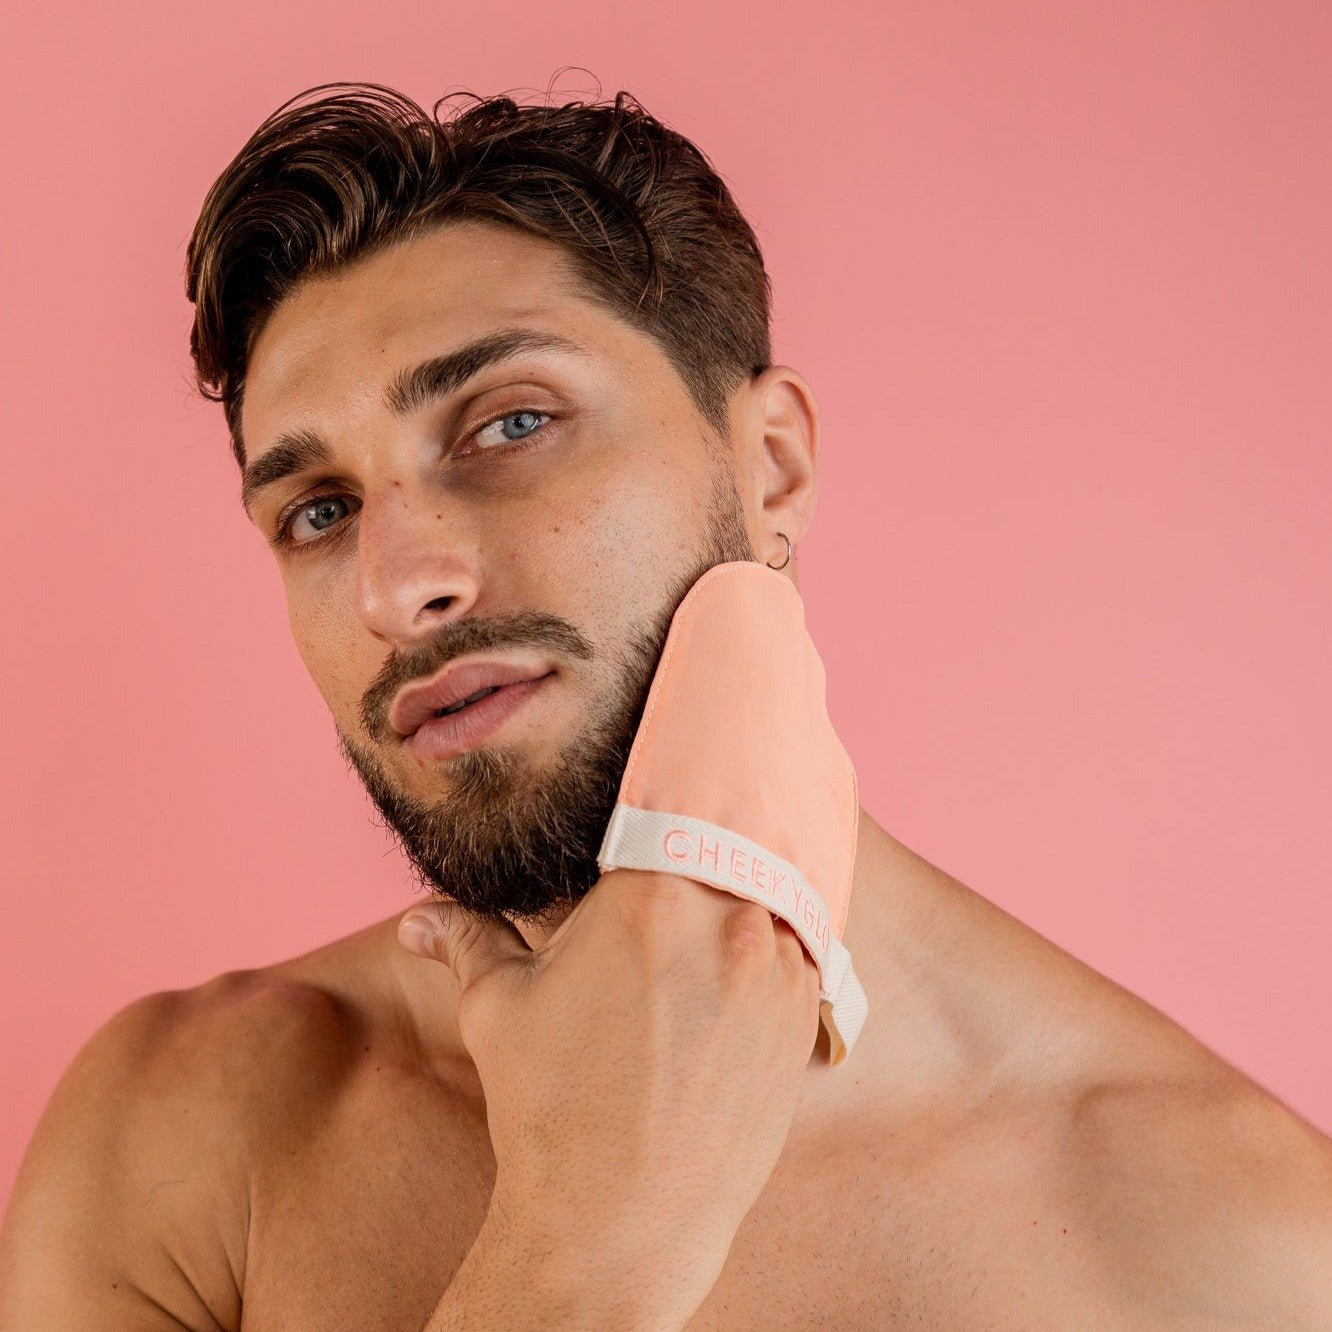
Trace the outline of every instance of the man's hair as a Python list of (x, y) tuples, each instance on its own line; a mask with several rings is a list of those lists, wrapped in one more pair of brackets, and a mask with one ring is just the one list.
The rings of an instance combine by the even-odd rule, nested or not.
[(223, 405), (237, 462), (246, 463), (239, 418), (249, 352), (269, 313), (305, 278), (327, 273), (449, 221), (486, 221), (509, 226), (564, 246), (587, 296), (656, 340), (679, 373), (702, 416), (724, 439), (728, 434), (727, 406), (733, 390), (770, 364), (770, 283), (755, 234), (701, 150), (645, 111), (631, 95), (619, 91), (612, 100), (521, 106), (506, 95), (485, 99), (466, 93), (474, 104), (441, 119), (442, 98), (430, 112), (395, 90), (371, 83), (334, 83), (312, 88), (285, 103), (262, 124), (210, 189), (188, 245), (186, 287), (195, 312), (190, 344), (199, 391)]

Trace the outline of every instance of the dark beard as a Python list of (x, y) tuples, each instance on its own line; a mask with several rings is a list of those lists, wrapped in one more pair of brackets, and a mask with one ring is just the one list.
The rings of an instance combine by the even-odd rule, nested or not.
[[(391, 785), (373, 750), (338, 731), (339, 749), (361, 780), (388, 829), (401, 844), (419, 885), (485, 918), (551, 923), (580, 900), (601, 876), (596, 860), (675, 609), (700, 576), (718, 563), (755, 559), (729, 467), (719, 463), (715, 475), (703, 548), (684, 569), (666, 580), (655, 616), (616, 653), (615, 685), (549, 769), (535, 776), (523, 756), (483, 745), (454, 757), (449, 766), (452, 787), (446, 799), (432, 805), (418, 801)], [(377, 680), (361, 709), (368, 733), (383, 737), (384, 704), (407, 679), (424, 677), (463, 652), (518, 645), (549, 645), (584, 658), (593, 654), (584, 637), (573, 626), (541, 613), (527, 613), (466, 627), (461, 621), (440, 637), (453, 648), (445, 657), (432, 648)]]

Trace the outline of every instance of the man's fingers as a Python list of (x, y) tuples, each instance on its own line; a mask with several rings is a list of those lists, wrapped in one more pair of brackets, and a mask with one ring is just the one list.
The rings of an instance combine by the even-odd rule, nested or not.
[(403, 917), (398, 928), (399, 943), (411, 952), (441, 961), (452, 970), (464, 988), (474, 983), (500, 963), (531, 956), (531, 950), (516, 929), (505, 921), (488, 919), (467, 911), (452, 902), (439, 902), (426, 907), (415, 908)]

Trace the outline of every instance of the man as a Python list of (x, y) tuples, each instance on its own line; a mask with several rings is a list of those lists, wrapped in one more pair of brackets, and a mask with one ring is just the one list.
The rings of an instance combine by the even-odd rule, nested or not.
[(767, 278), (753, 234), (704, 157), (622, 94), (613, 104), (539, 108), (485, 100), (441, 123), (388, 89), (336, 86), (296, 100), (267, 120), (210, 192), (188, 251), (194, 356), (203, 390), (224, 404), (250, 517), (270, 541), (284, 581), (295, 643), (332, 713), (344, 753), (437, 900), (296, 959), (137, 1001), (96, 1033), (60, 1082), (24, 1160), (0, 1249), (0, 1323), (16, 1329), (423, 1328), (1326, 1329), (1332, 1326), (1332, 1145), (1170, 1021), (908, 850), (862, 811), (846, 942), (870, 1001), (869, 1019), (848, 1062), (829, 1066), (812, 963), (786, 925), (740, 899), (675, 875), (598, 871), (595, 858), (674, 608), (703, 572), (722, 561), (760, 560), (791, 578), (815, 505), (820, 428), (810, 386), (769, 356)]

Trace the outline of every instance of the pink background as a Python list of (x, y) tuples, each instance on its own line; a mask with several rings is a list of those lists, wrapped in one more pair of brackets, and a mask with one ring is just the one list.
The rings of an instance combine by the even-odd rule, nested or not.
[[(291, 955), (411, 904), (407, 872), (336, 753), (332, 723), (290, 644), (276, 569), (240, 510), (220, 412), (190, 397), (183, 248), (205, 188), (265, 113), (300, 88), (334, 79), (374, 78), (429, 101), (449, 90), (543, 89), (560, 66), (581, 65), (701, 142), (757, 225), (776, 286), (776, 355), (809, 375), (825, 412), (821, 513), (801, 550), (802, 588), (866, 807), (899, 838), (1080, 957), (1153, 1002), (1325, 1130), (1332, 1130), (1329, 789), (1332, 551), (1329, 10), (1321, 3), (844, 3), (625, 7), (622, 3), (103, 5), (28, 5), (4, 38), (4, 309), (5, 622), (0, 964), (5, 1090), (0, 1102), (0, 1189), (6, 1189), (43, 1102), (80, 1043), (130, 998)], [(578, 71), (558, 83), (571, 96), (594, 86)]]

